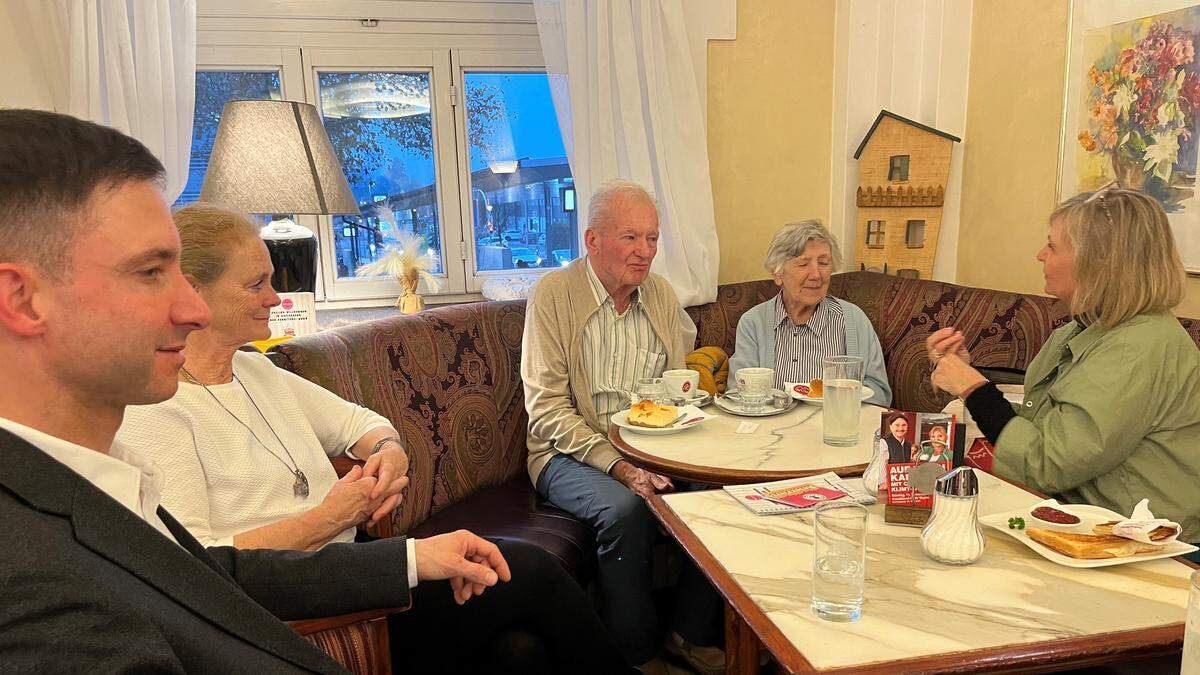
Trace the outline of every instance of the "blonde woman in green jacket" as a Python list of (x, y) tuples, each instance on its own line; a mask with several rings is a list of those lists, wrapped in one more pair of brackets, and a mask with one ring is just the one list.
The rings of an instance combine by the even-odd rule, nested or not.
[(1074, 320), (1055, 331), (1031, 363), (1025, 377), (1025, 400), (1015, 410), (992, 384), (970, 365), (962, 334), (950, 327), (934, 333), (926, 342), (930, 358), (937, 363), (931, 378), (934, 386), (964, 399), (969, 412), (995, 448), (994, 473), (1073, 502), (1100, 505), (1128, 516), (1140, 499), (1148, 498), (1154, 514), (1181, 523), (1183, 541), (1200, 541), (1200, 350), (1169, 311), (1183, 299), (1185, 273), (1164, 212), (1153, 198), (1134, 190), (1106, 189), (1069, 198), (1051, 214), (1047, 242), (1036, 256), (1043, 266), (1046, 292), (1068, 303)]

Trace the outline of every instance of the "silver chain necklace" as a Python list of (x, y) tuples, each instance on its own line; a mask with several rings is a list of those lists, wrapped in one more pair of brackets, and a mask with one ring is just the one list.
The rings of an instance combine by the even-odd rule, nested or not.
[(187, 370), (181, 367), (181, 371), (189, 381), (202, 387), (217, 404), (221, 408), (248, 431), (260, 445), (272, 456), (282, 463), (294, 475), (293, 491), (295, 496), (304, 499), (310, 494), (309, 481), (286, 446), (279, 437), (245, 386), (236, 374), (232, 374), (233, 381), (237, 382), (274, 437), (286, 454), (291, 463), (286, 462), (275, 452), (270, 449), (258, 436), (250, 426), (243, 421), (219, 400), (206, 384), (202, 383)]

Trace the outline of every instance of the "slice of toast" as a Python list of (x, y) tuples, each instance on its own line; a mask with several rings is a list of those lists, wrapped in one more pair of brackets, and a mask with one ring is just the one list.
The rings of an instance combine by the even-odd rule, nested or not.
[(631, 406), (628, 412), (628, 420), (631, 425), (652, 428), (664, 428), (670, 425), (679, 415), (678, 407), (672, 406), (666, 406), (658, 405), (648, 400), (643, 400)]
[(1111, 535), (1086, 534), (1038, 528), (1030, 528), (1025, 531), (1030, 538), (1060, 553), (1076, 559), (1100, 559), (1126, 557), (1141, 553), (1157, 551), (1159, 546)]
[[(1149, 538), (1153, 541), (1162, 541), (1178, 533), (1175, 528), (1166, 526), (1159, 526), (1150, 532)], [(1120, 521), (1109, 521), (1109, 522), (1098, 524), (1093, 527), (1093, 532), (1098, 535), (1113, 535), (1113, 527)]]

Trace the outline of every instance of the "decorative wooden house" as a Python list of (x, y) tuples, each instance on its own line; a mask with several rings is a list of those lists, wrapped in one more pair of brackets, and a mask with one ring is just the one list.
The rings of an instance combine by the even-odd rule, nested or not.
[(938, 242), (945, 191), (949, 176), (952, 144), (962, 139), (887, 111), (882, 110), (853, 155), (859, 162), (859, 186), (857, 192), (856, 256), (862, 269), (923, 278), (931, 278)]

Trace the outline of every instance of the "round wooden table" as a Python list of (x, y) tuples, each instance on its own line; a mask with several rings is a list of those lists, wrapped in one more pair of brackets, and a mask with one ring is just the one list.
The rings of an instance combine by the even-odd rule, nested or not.
[[(880, 415), (884, 408), (863, 403), (860, 413), (859, 443), (852, 447), (835, 447), (824, 444), (822, 437), (822, 407), (799, 403), (793, 410), (771, 417), (738, 417), (711, 405), (704, 410), (718, 416), (685, 431), (669, 435), (647, 435), (629, 431), (611, 423), (608, 436), (620, 454), (634, 465), (675, 479), (717, 485), (752, 483), (808, 476), (832, 471), (843, 477), (861, 475), (871, 458), (874, 433), (880, 428)], [(760, 426), (750, 434), (734, 433), (740, 424), (749, 421)]]

